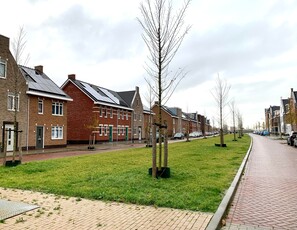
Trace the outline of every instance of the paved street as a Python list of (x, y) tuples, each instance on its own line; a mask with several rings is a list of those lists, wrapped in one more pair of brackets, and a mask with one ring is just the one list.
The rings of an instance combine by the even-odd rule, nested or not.
[(246, 167), (245, 173), (240, 183), (232, 204), (226, 221), (227, 225), (223, 229), (278, 229), (282, 230), (287, 229), (297, 229), (297, 148), (288, 146), (284, 140), (273, 140), (270, 138), (256, 135), (252, 135), (254, 143), (252, 151)]

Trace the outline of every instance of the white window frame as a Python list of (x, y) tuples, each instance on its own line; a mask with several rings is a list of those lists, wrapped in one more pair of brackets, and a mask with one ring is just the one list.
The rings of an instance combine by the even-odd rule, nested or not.
[[(64, 112), (63, 103), (61, 102), (52, 102), (52, 115), (57, 116), (63, 116), (63, 110)], [(54, 110), (53, 112), (53, 108), (54, 106)], [(57, 112), (58, 109), (58, 114)]]
[(102, 124), (99, 124), (99, 136), (102, 136), (104, 131), (103, 126)]
[(108, 130), (108, 125), (104, 125), (104, 136), (107, 136), (108, 132), (109, 128)]
[(51, 137), (52, 140), (62, 140), (63, 138), (63, 126), (52, 126), (52, 130)]
[[(38, 99), (38, 114), (43, 114), (44, 110), (44, 106), (43, 99)], [(41, 108), (41, 112), (40, 110)]]
[(7, 62), (2, 59), (0, 59), (0, 65), (4, 67), (4, 73), (3, 77), (0, 73), (0, 78), (5, 79), (6, 79), (7, 67)]
[(8, 111), (15, 111), (15, 107), (17, 109), (18, 112), (19, 110), (19, 105), (20, 97), (18, 93), (17, 96), (17, 105), (15, 106), (15, 94), (11, 92), (8, 92), (7, 103), (7, 107)]

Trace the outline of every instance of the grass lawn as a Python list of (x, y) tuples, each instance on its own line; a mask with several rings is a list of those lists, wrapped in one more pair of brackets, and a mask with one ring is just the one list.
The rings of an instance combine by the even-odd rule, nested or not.
[(171, 177), (167, 179), (153, 179), (148, 174), (148, 169), (151, 165), (151, 148), (132, 149), (114, 152), (87, 155), (35, 162), (25, 163), (16, 167), (0, 167), (0, 187), (23, 189), (93, 199), (132, 203), (201, 211), (208, 212), (215, 212), (225, 193), (232, 181), (249, 147), (250, 137), (246, 135), (237, 141), (232, 141), (234, 135), (225, 135), (226, 148), (216, 147), (214, 143), (219, 143), (218, 137), (169, 144), (169, 166), (171, 170)]

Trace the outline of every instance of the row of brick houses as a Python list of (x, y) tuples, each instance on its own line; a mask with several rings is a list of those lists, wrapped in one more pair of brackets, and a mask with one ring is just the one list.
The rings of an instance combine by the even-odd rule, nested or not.
[[(3, 143), (6, 142), (7, 150), (12, 152), (14, 140), (14, 131), (16, 131), (17, 145), (26, 150), (56, 147), (62, 147), (72, 143), (106, 142), (119, 141), (144, 140), (149, 136), (150, 123), (157, 119), (156, 115), (159, 107), (157, 103), (150, 109), (143, 105), (138, 86), (134, 90), (118, 92), (76, 79), (76, 74), (70, 74), (60, 88), (44, 73), (44, 68), (40, 65), (33, 68), (17, 65), (9, 49), (9, 38), (0, 35), (0, 103), (1, 107), (0, 114), (1, 130), (0, 135), (1, 151), (3, 151)], [(184, 133), (198, 131), (204, 133), (212, 131), (209, 120), (204, 116), (197, 113), (185, 113), (179, 108), (172, 108), (162, 105), (162, 114), (168, 125), (168, 133), (170, 137), (179, 132)], [(15, 113), (17, 117), (16, 130), (14, 130), (14, 119)]]
[(271, 107), (265, 109), (265, 126), (266, 130), (273, 134), (288, 134), (292, 131), (296, 131), (297, 129), (297, 91), (294, 91), (292, 87), (289, 95), (291, 95), (289, 97), (285, 99), (281, 98), (280, 103), (280, 105), (270, 106)]

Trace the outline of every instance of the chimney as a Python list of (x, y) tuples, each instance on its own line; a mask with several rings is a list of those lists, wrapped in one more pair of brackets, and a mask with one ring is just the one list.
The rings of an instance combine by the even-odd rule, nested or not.
[(43, 66), (41, 65), (37, 65), (39, 66), (35, 66), (35, 72), (36, 70), (39, 74), (43, 74)]
[(139, 87), (137, 86), (136, 85), (135, 89), (138, 94), (139, 94)]
[(0, 35), (0, 45), (1, 49), (9, 50), (9, 38), (6, 37), (2, 35)]
[(76, 78), (76, 75), (74, 74), (69, 74), (68, 77), (68, 79), (73, 80), (77, 79)]

